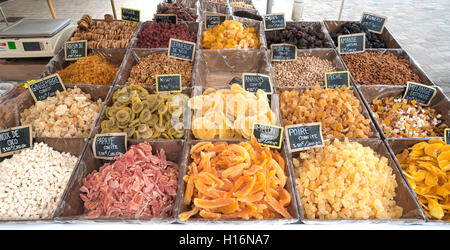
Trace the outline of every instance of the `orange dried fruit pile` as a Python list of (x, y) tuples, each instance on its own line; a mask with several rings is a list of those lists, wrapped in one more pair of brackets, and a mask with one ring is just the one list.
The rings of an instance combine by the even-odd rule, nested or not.
[(446, 145), (441, 139), (432, 139), (427, 142), (425, 141), (416, 144), (397, 155), (399, 163), (413, 190), (416, 192), (419, 202), (425, 210), (425, 214), (431, 219), (450, 221), (450, 145)]
[(193, 146), (190, 151), (192, 162), (188, 167), (187, 174), (182, 178), (186, 183), (185, 195), (182, 202), (186, 205), (191, 206), (192, 210), (179, 214), (180, 220), (185, 221), (197, 214), (203, 218), (213, 220), (226, 219), (263, 219), (292, 218), (286, 207), (291, 203), (291, 196), (285, 188), (288, 179), (285, 173), (285, 162), (278, 151), (274, 151), (259, 145), (253, 136), (250, 142), (242, 142), (238, 144), (229, 144), (225, 142), (201, 142)]
[(259, 38), (255, 32), (255, 28), (251, 27), (245, 29), (243, 24), (237, 21), (232, 20), (228, 20), (212, 28), (206, 30), (202, 32), (202, 48), (207, 49), (224, 49), (228, 48), (249, 49), (259, 48), (260, 44)]

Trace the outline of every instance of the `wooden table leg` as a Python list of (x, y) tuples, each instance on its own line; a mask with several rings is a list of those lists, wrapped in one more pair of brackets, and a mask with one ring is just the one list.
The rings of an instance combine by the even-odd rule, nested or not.
[(116, 13), (114, 0), (111, 0), (111, 4), (113, 12), (114, 20), (117, 20), (117, 16)]
[(52, 5), (51, 0), (47, 0), (47, 3), (50, 10), (51, 14), (54, 20), (55, 18), (56, 20), (56, 16)]

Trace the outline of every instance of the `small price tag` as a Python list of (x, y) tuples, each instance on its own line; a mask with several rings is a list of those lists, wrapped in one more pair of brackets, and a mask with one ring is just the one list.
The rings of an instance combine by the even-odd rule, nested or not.
[(205, 14), (205, 20), (204, 18), (205, 28), (207, 29), (212, 28), (218, 25), (227, 20), (227, 15), (221, 14)]
[(283, 133), (283, 128), (278, 126), (263, 124), (258, 123), (254, 123), (253, 128), (253, 134), (260, 145), (265, 146), (272, 148), (280, 149), (282, 145)]
[(140, 22), (140, 10), (130, 9), (121, 7), (121, 20), (124, 21)]
[(229, 85), (235, 84), (239, 84), (238, 85), (242, 86), (242, 79), (238, 77), (234, 77), (229, 83)]
[(83, 41), (65, 42), (64, 50), (65, 54), (65, 60), (68, 61), (77, 60), (79, 59), (87, 56), (87, 41), (85, 40), (81, 40)]
[(157, 23), (164, 22), (176, 24), (178, 23), (178, 18), (176, 14), (155, 14), (155, 19)]
[(167, 75), (156, 75), (156, 89), (157, 93), (166, 92), (181, 92), (182, 90), (181, 74), (169, 74)]
[(93, 148), (94, 157), (99, 159), (112, 160), (118, 155), (126, 153), (127, 145), (127, 133), (108, 133), (106, 134), (98, 134), (94, 137)]
[(28, 148), (32, 148), (33, 139), (32, 134), (32, 128), (30, 124), (25, 126), (16, 127), (1, 131), (0, 132), (0, 157), (4, 157), (15, 153)]
[(297, 58), (297, 48), (295, 45), (289, 44), (272, 44), (271, 47), (271, 60), (274, 61), (295, 61)]
[(360, 22), (362, 26), (367, 28), (369, 31), (375, 33), (380, 34), (382, 33), (386, 23), (388, 17), (366, 12), (363, 12)]
[(184, 41), (171, 38), (169, 42), (169, 48), (168, 55), (169, 57), (182, 60), (193, 61), (195, 52), (196, 44), (188, 41)]
[(273, 88), (270, 76), (262, 74), (254, 73), (244, 73), (242, 77), (243, 81), (243, 87), (246, 91), (251, 92), (257, 92), (258, 89), (262, 89), (264, 91), (269, 94), (273, 94)]
[(446, 128), (444, 131), (444, 135), (445, 143), (448, 145), (450, 145), (450, 128)]
[(412, 82), (407, 82), (407, 87), (403, 97), (403, 99), (410, 99), (415, 100), (425, 106), (429, 106), (437, 91), (436, 88), (418, 83)]
[(315, 123), (303, 124), (291, 125), (285, 127), (287, 143), (288, 148), (290, 152), (296, 152), (318, 147), (323, 147), (324, 145), (320, 121)]
[(52, 97), (55, 96), (57, 91), (58, 91), (62, 92), (66, 90), (64, 85), (58, 73), (46, 77), (38, 80), (31, 83), (29, 83), (28, 88), (33, 98), (36, 102), (38, 101), (42, 101), (48, 98), (48, 97)]
[(356, 33), (358, 34), (343, 35), (339, 36), (338, 39), (338, 52), (341, 54), (360, 53), (365, 51), (365, 47), (366, 39), (365, 33)]
[(272, 14), (264, 15), (263, 21), (264, 23), (264, 29), (265, 31), (276, 30), (282, 30), (286, 28), (286, 22), (284, 13), (275, 13), (277, 14)]
[(349, 72), (347, 71), (342, 71), (338, 72), (329, 72), (325, 73), (325, 82), (326, 88), (340, 88), (345, 85), (348, 88), (350, 88), (350, 83)]

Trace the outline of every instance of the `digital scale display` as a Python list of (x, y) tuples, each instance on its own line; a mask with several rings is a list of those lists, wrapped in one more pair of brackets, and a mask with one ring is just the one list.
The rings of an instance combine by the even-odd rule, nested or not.
[(21, 43), (23, 44), (24, 51), (41, 51), (41, 49), (40, 42), (25, 42)]

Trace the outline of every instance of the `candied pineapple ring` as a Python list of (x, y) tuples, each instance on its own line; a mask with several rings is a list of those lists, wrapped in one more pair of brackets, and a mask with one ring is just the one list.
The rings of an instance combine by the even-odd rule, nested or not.
[(251, 141), (237, 144), (203, 142), (194, 145), (190, 151), (193, 162), (189, 165), (187, 173), (183, 178), (186, 183), (186, 187), (183, 201), (185, 205), (191, 205), (192, 210), (179, 214), (180, 220), (185, 221), (198, 214), (203, 218), (212, 220), (225, 219), (261, 219), (292, 218), (286, 208), (291, 202), (291, 196), (285, 188), (288, 179), (284, 173), (286, 163), (278, 152), (260, 146), (253, 136)]
[(405, 149), (402, 153), (397, 155), (399, 163), (413, 190), (416, 192), (419, 202), (422, 206), (426, 215), (431, 219), (450, 221), (450, 145), (446, 145), (441, 139), (432, 139), (427, 142), (421, 142), (416, 144), (408, 149)]
[(228, 20), (214, 27), (206, 30), (202, 32), (202, 47), (205, 49), (218, 49), (233, 48), (246, 49), (259, 48), (260, 43), (254, 28), (244, 28), (242, 23), (232, 20)]
[(242, 138), (249, 139), (252, 134), (253, 124), (257, 122), (265, 124), (274, 124), (278, 121), (276, 115), (272, 112), (267, 95), (264, 91), (260, 90), (255, 94), (246, 91), (237, 84), (233, 84), (230, 89), (224, 89), (218, 90), (208, 89), (204, 91), (203, 95), (194, 97), (189, 100), (189, 106), (194, 112), (192, 123), (192, 133), (198, 139), (208, 140), (217, 139), (229, 139)]

